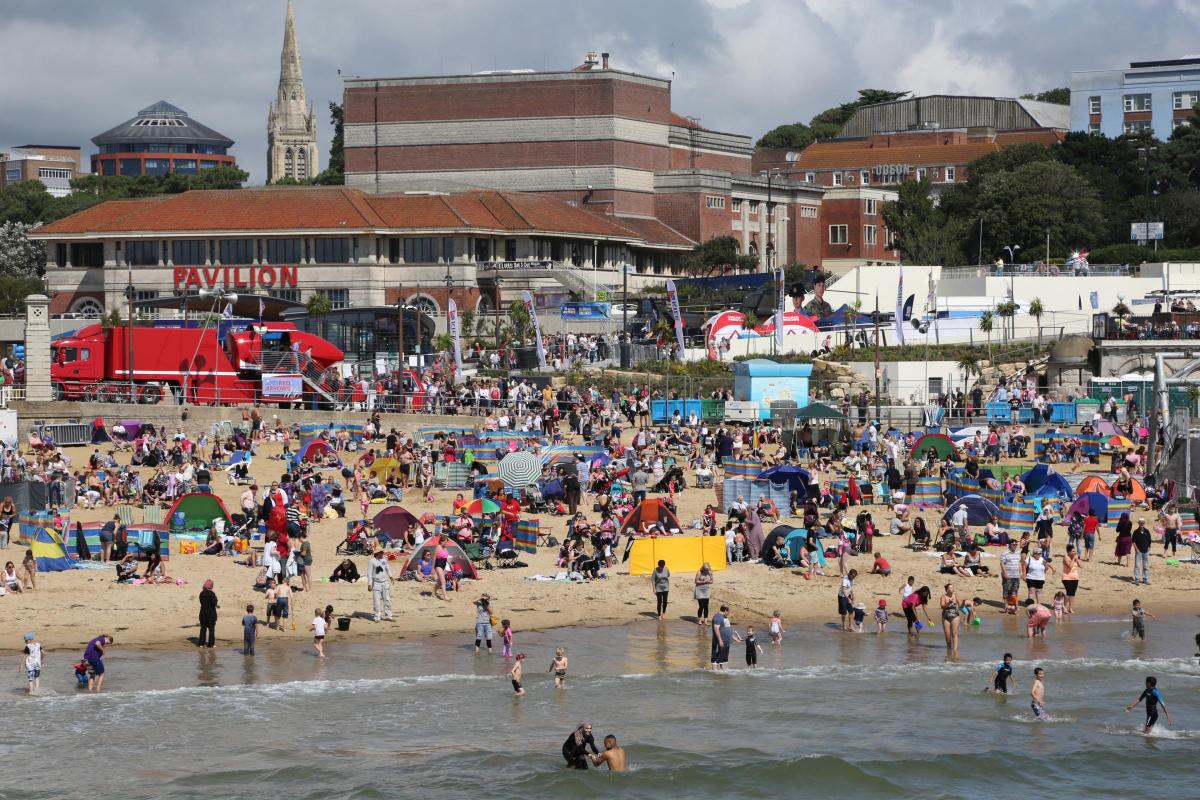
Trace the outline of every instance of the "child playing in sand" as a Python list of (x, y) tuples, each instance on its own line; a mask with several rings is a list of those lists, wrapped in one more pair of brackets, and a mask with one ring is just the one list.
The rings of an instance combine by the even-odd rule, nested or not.
[(886, 599), (880, 599), (874, 613), (874, 617), (877, 627), (877, 634), (884, 634), (885, 632), (888, 619), (887, 603)]
[(1059, 591), (1054, 595), (1053, 602), (1053, 611), (1056, 624), (1063, 622), (1066, 595), (1063, 591)]
[(560, 647), (556, 649), (556, 654), (548, 671), (554, 673), (554, 684), (555, 688), (564, 688), (569, 663), (566, 654), (565, 648)]
[(774, 610), (769, 621), (769, 633), (771, 638), (771, 642), (776, 645), (781, 645), (782, 641), (782, 637), (785, 632), (779, 610)]
[(1143, 608), (1139, 599), (1134, 599), (1132, 603), (1131, 614), (1132, 629), (1131, 634), (1131, 638), (1145, 639), (1145, 617), (1149, 617), (1156, 620), (1157, 618), (1147, 610)]
[(758, 644), (754, 626), (747, 626), (746, 634), (744, 638), (746, 645), (746, 663), (748, 668), (757, 668), (758, 664), (758, 655), (762, 653), (762, 647)]
[(310, 626), (310, 630), (312, 630), (314, 635), (313, 641), (314, 647), (318, 657), (324, 658), (323, 644), (326, 634), (327, 627), (323, 611), (320, 607), (314, 610), (314, 618)]
[(515, 658), (515, 662), (509, 671), (511, 681), (515, 695), (524, 695), (525, 693), (521, 682), (522, 676), (523, 664), (526, 657), (525, 653), (518, 653)]
[(512, 652), (513, 632), (511, 626), (510, 620), (504, 618), (501, 622), (502, 629), (501, 636), (503, 645), (502, 650), (502, 656), (508, 658), (512, 656)]

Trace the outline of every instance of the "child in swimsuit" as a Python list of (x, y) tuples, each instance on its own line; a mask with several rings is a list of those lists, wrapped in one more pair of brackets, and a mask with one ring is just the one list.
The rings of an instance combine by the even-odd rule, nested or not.
[(564, 688), (568, 666), (568, 657), (567, 659), (565, 648), (559, 647), (548, 671), (554, 673), (554, 684), (555, 688)]
[(518, 653), (515, 658), (515, 662), (509, 672), (512, 685), (515, 695), (523, 695), (525, 692), (521, 683), (523, 663), (526, 657), (524, 653)]
[(781, 644), (784, 631), (779, 610), (774, 610), (769, 621), (769, 631), (772, 643), (777, 645)]
[(512, 656), (512, 649), (513, 633), (509, 619), (501, 620), (502, 631), (501, 636), (503, 644), (502, 653), (503, 657), (507, 658)]
[(762, 651), (762, 647), (758, 645), (755, 630), (753, 626), (748, 626), (744, 640), (746, 644), (746, 663), (748, 668), (757, 668), (758, 662), (758, 656)]

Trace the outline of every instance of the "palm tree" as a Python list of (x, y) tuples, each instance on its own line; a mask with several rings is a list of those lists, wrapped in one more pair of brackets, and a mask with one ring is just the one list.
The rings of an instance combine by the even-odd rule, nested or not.
[(1042, 336), (1041, 319), (1045, 312), (1045, 308), (1040, 298), (1034, 298), (1031, 302), (1028, 311), (1029, 315), (1036, 319), (1038, 328), (1038, 342), (1040, 346)]
[(318, 323), (322, 338), (327, 338), (325, 334), (325, 322), (324, 317), (333, 311), (331, 299), (323, 292), (317, 292), (312, 295), (306, 303), (306, 307), (309, 315), (318, 321)]
[[(1015, 301), (1011, 300), (1005, 300), (997, 304), (995, 311), (996, 315), (1006, 320), (1014, 320), (1016, 309)], [(1009, 337), (1009, 322), (1002, 323), (1002, 329), (1006, 342)]]
[(990, 310), (986, 310), (981, 316), (979, 322), (979, 330), (987, 334), (989, 355), (990, 362), (993, 358), (991, 339), (991, 335), (994, 325), (994, 313)]
[(962, 371), (964, 379), (964, 389), (969, 386), (970, 379), (972, 375), (980, 374), (981, 371), (979, 367), (978, 361), (972, 354), (966, 354), (958, 362), (957, 367)]

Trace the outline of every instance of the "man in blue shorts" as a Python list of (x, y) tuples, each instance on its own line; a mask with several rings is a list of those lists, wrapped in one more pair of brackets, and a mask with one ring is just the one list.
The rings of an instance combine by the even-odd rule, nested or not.
[(103, 659), (105, 648), (113, 643), (113, 636), (106, 634), (102, 634), (89, 642), (83, 656), (83, 660), (87, 662), (89, 666), (88, 686), (90, 691), (100, 692), (104, 681), (105, 670)]

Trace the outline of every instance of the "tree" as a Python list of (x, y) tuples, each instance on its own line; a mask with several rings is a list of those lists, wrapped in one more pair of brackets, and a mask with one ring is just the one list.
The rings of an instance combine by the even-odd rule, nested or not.
[(757, 268), (758, 260), (755, 256), (739, 254), (739, 242), (734, 236), (721, 236), (712, 238), (700, 244), (686, 262), (685, 268), (691, 277), (710, 277), (743, 270), (752, 270)]
[(784, 148), (800, 150), (812, 143), (816, 138), (809, 126), (800, 122), (788, 124), (782, 124), (764, 134), (757, 142), (757, 147), (772, 148)]
[(344, 106), (330, 101), (329, 105), (331, 122), (333, 129), (333, 136), (331, 140), (327, 168), (317, 175), (314, 179), (315, 183), (321, 185), (344, 185)]
[(306, 308), (309, 315), (318, 321), (322, 338), (325, 338), (325, 318), (333, 309), (332, 302), (328, 296), (323, 292), (319, 291), (310, 296), (306, 304)]
[(959, 360), (957, 366), (963, 373), (963, 379), (964, 392), (969, 386), (971, 376), (980, 374), (980, 370), (977, 358), (973, 355), (968, 353)]
[(523, 343), (532, 333), (532, 319), (524, 302), (518, 299), (511, 302), (508, 311), (508, 316), (516, 342)]
[(1034, 298), (1030, 303), (1028, 310), (1028, 314), (1036, 319), (1038, 330), (1038, 342), (1040, 345), (1042, 336), (1041, 319), (1045, 312), (1045, 308), (1040, 298)]
[(812, 117), (807, 125), (800, 122), (780, 125), (764, 134), (756, 144), (760, 147), (773, 147), (802, 149), (816, 140), (832, 138), (838, 135), (845, 124), (859, 107), (898, 100), (910, 95), (909, 91), (896, 91), (877, 89), (861, 89), (857, 99), (822, 111)]
[(1015, 317), (1016, 303), (1010, 299), (999, 302), (996, 307), (996, 315), (1009, 322), (1002, 323), (1002, 329), (1007, 340), (1010, 326)]
[(928, 180), (904, 181), (898, 186), (898, 200), (885, 203), (882, 208), (882, 214), (888, 227), (894, 234), (906, 262), (912, 264), (950, 266), (962, 263), (963, 257), (962, 243), (968, 226), (964, 220), (951, 218), (936, 204), (930, 193), (931, 186)]
[(470, 341), (475, 333), (477, 319), (475, 309), (466, 309), (461, 312), (459, 316), (459, 333), (462, 340)]
[(27, 234), (34, 226), (19, 222), (0, 222), (0, 275), (28, 278), (37, 278), (45, 274), (46, 254), (44, 243), (29, 240)]
[(6, 274), (0, 274), (0, 314), (16, 315), (24, 313), (26, 305), (25, 301), (29, 295), (43, 292), (45, 288), (40, 278)]
[(1070, 105), (1071, 97), (1071, 93), (1069, 87), (1059, 87), (1036, 93), (1025, 94), (1021, 95), (1021, 99), (1025, 99), (1032, 100), (1060, 105)]
[(993, 360), (992, 346), (991, 341), (991, 335), (994, 324), (994, 316), (992, 311), (988, 310), (982, 313), (979, 322), (979, 330), (987, 335), (989, 355), (989, 361)]
[(16, 222), (32, 225), (45, 220), (45, 214), (53, 198), (40, 181), (30, 180), (6, 185), (0, 193), (0, 222)]

